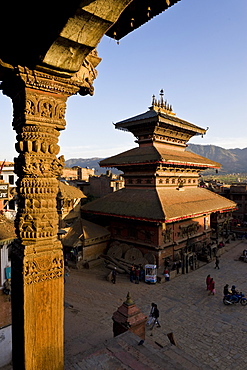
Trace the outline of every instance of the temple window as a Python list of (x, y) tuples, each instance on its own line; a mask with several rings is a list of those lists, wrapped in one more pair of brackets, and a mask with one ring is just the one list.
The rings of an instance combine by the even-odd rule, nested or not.
[(166, 179), (166, 184), (169, 184), (169, 178)]
[(147, 179), (146, 182), (147, 184), (151, 184), (152, 182), (152, 180), (151, 179)]
[(161, 179), (159, 179), (159, 183), (162, 184), (163, 182), (163, 180)]
[(175, 179), (172, 179), (172, 184), (175, 184)]
[(142, 180), (141, 179), (137, 179), (137, 184), (141, 184)]
[(129, 237), (134, 238), (138, 237), (137, 236), (137, 230), (134, 228), (129, 228), (128, 231)]
[(121, 234), (121, 228), (116, 227), (114, 230), (114, 234), (120, 236)]
[(150, 231), (146, 230), (145, 231), (145, 240), (147, 241), (151, 241), (152, 235), (152, 233)]
[(9, 184), (13, 185), (14, 183), (14, 175), (9, 175)]
[(191, 183), (191, 179), (188, 179), (188, 183)]

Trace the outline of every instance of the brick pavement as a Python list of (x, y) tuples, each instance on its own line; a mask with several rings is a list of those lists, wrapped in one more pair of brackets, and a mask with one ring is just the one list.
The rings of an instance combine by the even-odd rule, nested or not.
[[(65, 338), (66, 370), (74, 363), (78, 362), (82, 358), (84, 351), (94, 348), (100, 343), (112, 338), (112, 313), (123, 303), (129, 290), (135, 303), (145, 314), (149, 313), (151, 301), (157, 302), (160, 312), (161, 329), (156, 328), (151, 332), (147, 330), (146, 335), (165, 346), (168, 342), (166, 333), (173, 332), (180, 348), (189, 355), (194, 357), (199, 363), (206, 364), (213, 369), (233, 369), (242, 370), (247, 368), (246, 348), (247, 336), (246, 308), (240, 305), (230, 306), (225, 306), (222, 301), (223, 286), (227, 283), (230, 285), (235, 284), (237, 288), (247, 294), (247, 283), (246, 278), (247, 264), (237, 260), (243, 249), (247, 248), (247, 241), (239, 242), (226, 246), (229, 250), (220, 257), (220, 270), (214, 270), (214, 261), (188, 274), (179, 276), (164, 284), (148, 285), (144, 283), (134, 284), (129, 282), (126, 275), (118, 275), (116, 286), (106, 281), (105, 277), (109, 270), (102, 268), (95, 268), (91, 270), (77, 271), (73, 270), (66, 283), (66, 301), (74, 307), (65, 309)], [(209, 273), (216, 281), (216, 296), (209, 296), (206, 290), (205, 279)]]
[[(233, 243), (226, 247), (230, 250), (220, 257), (220, 270), (214, 270), (214, 262), (207, 264), (195, 271), (185, 275), (181, 275), (163, 284), (149, 285), (144, 283), (136, 284), (130, 283), (126, 275), (118, 275), (116, 286), (105, 280), (109, 272), (106, 268), (100, 267), (82, 271), (72, 270), (65, 285), (65, 370), (80, 369), (78, 365), (86, 351), (92, 351), (101, 343), (108, 341), (113, 337), (112, 326), (112, 314), (125, 300), (129, 290), (136, 305), (148, 316), (151, 301), (157, 302), (160, 312), (160, 319), (162, 327), (146, 332), (147, 341), (155, 341), (165, 346), (169, 343), (166, 333), (173, 332), (177, 341), (179, 348), (192, 357), (200, 364), (204, 364), (213, 369), (229, 369), (243, 370), (247, 368), (246, 348), (247, 327), (246, 316), (247, 308), (238, 304), (234, 306), (225, 306), (222, 301), (222, 291), (225, 284), (234, 284), (247, 295), (247, 264), (237, 260), (243, 249), (247, 248), (247, 241)], [(216, 280), (216, 296), (208, 296), (206, 289), (205, 280), (208, 273)], [(74, 308), (68, 308), (69, 303)]]

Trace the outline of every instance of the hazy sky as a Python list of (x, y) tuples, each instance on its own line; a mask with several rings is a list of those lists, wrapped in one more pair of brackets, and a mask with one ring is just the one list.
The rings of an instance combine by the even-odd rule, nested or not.
[[(69, 98), (66, 112), (67, 128), (61, 133), (60, 140), (61, 153), (66, 159), (75, 158), (108, 157), (132, 148), (137, 145), (132, 134), (115, 129), (113, 123), (145, 112), (151, 104), (151, 98), (154, 93), (158, 98), (160, 89), (164, 89), (165, 97), (178, 117), (204, 128), (210, 127), (204, 138), (196, 137), (189, 142), (205, 145), (212, 144), (227, 148), (247, 148), (247, 0), (182, 0), (121, 40), (119, 45), (112, 39), (104, 36), (97, 49), (102, 60), (97, 68), (98, 76), (94, 83), (95, 93), (93, 97), (74, 96)], [(0, 93), (0, 108), (1, 136), (0, 159), (12, 160), (17, 155), (14, 148), (15, 142), (15, 133), (12, 129), (12, 101)]]

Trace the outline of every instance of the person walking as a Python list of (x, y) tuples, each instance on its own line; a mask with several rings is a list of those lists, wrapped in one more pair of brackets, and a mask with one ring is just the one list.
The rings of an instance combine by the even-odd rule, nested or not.
[(3, 285), (3, 290), (4, 294), (9, 295), (11, 295), (11, 279), (7, 279), (7, 281), (6, 279)]
[(140, 281), (145, 281), (145, 270), (143, 266), (143, 265), (140, 264), (139, 267), (140, 265)]
[(64, 266), (65, 272), (67, 275), (65, 276), (70, 276), (68, 275), (70, 271), (68, 264), (68, 260), (66, 257), (64, 261)]
[(117, 272), (116, 271), (116, 267), (114, 267), (114, 269), (112, 271), (112, 279), (111, 280), (114, 285), (116, 282), (116, 276)]
[(218, 268), (219, 270), (219, 259), (216, 255), (215, 265), (215, 269)]
[(211, 278), (209, 286), (209, 294), (207, 295), (211, 295), (211, 294), (215, 295), (216, 291), (215, 287), (215, 283), (213, 279), (214, 278)]
[(135, 275), (135, 267), (133, 264), (130, 269), (130, 282), (133, 282)]
[(154, 309), (156, 305), (155, 303), (151, 303), (151, 308), (149, 316), (149, 320), (148, 320), (146, 325), (148, 326), (151, 325), (151, 324), (154, 320), (154, 314), (153, 316), (154, 310)]
[(157, 305), (156, 303), (154, 306), (153, 313), (154, 321), (152, 326), (152, 330), (155, 325), (156, 323), (157, 325), (157, 327), (160, 328), (161, 326), (158, 320), (159, 316), (159, 311)]
[(169, 270), (167, 269), (165, 269), (164, 272), (165, 280), (168, 281), (170, 280)]
[(138, 266), (135, 270), (135, 284), (139, 284), (140, 276), (140, 269)]
[(211, 278), (210, 273), (208, 276), (207, 274), (206, 283), (207, 290), (209, 290), (209, 289)]

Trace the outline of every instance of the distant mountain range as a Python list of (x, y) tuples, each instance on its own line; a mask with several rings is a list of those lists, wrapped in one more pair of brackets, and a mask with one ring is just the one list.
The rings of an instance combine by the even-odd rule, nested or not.
[[(247, 173), (247, 148), (241, 149), (238, 148), (234, 149), (226, 149), (213, 145), (203, 145), (189, 144), (187, 150), (217, 162), (221, 164), (222, 166), (218, 173), (222, 174), (243, 173)], [(78, 158), (70, 159), (65, 161), (65, 166), (70, 168), (74, 166), (79, 166), (83, 168), (89, 167), (90, 168), (94, 168), (96, 174), (106, 173), (106, 168), (101, 168), (98, 163), (105, 158), (94, 157), (96, 158), (86, 158), (88, 159)], [(121, 173), (117, 169), (111, 168), (112, 173), (117, 174)]]
[(222, 166), (218, 173), (222, 174), (245, 173), (247, 173), (247, 148), (241, 149), (238, 148), (234, 149), (226, 149), (213, 145), (203, 145), (189, 144), (187, 150), (191, 151), (197, 154), (217, 162), (221, 164)]
[(100, 170), (102, 173), (105, 172), (105, 169), (100, 167), (98, 163), (102, 160), (103, 160), (103, 158), (95, 157), (93, 158), (89, 158), (85, 159), (81, 158), (76, 158), (70, 159), (65, 161), (65, 167), (71, 168), (75, 166), (78, 166), (83, 168), (87, 168), (87, 167), (91, 169), (93, 168), (96, 170)]

